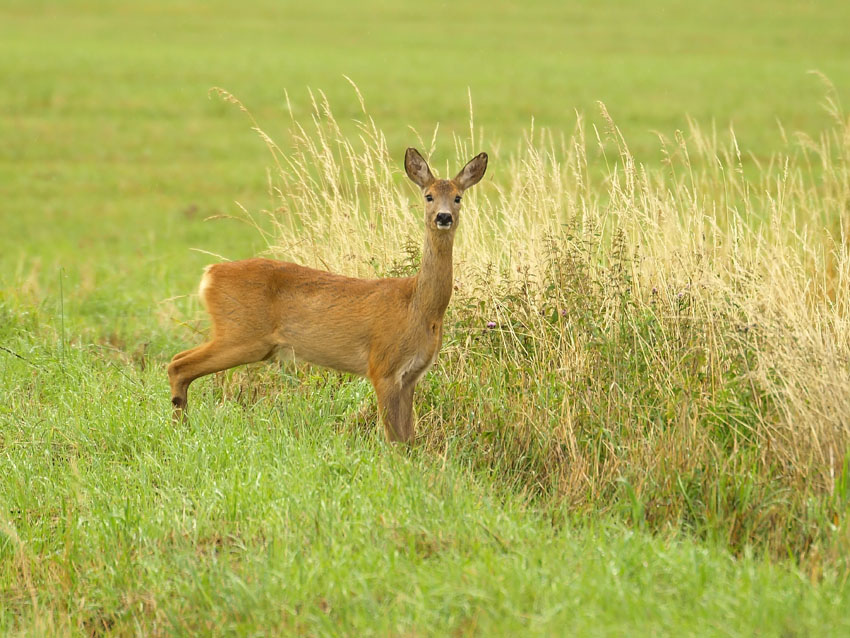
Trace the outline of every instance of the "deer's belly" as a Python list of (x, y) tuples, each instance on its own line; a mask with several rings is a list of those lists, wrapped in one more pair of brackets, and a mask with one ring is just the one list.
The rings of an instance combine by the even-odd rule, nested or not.
[(363, 376), (367, 376), (368, 366), (368, 350), (357, 342), (338, 339), (331, 335), (323, 339), (281, 339), (276, 349), (279, 359), (297, 359), (320, 366)]

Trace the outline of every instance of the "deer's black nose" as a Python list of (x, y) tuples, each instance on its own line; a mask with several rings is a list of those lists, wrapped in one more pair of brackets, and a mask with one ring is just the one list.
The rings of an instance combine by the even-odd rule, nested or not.
[(453, 218), (451, 213), (438, 213), (435, 218), (435, 221), (438, 228), (449, 228), (453, 222)]

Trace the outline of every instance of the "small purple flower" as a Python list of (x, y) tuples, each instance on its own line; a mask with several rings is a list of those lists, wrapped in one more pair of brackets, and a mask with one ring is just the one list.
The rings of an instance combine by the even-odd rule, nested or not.
[(563, 318), (564, 317), (568, 314), (567, 313), (566, 309), (562, 309), (560, 312), (560, 314)]
[(496, 327), (496, 323), (492, 321), (488, 322), (487, 322), (486, 326), (488, 329), (492, 329)]

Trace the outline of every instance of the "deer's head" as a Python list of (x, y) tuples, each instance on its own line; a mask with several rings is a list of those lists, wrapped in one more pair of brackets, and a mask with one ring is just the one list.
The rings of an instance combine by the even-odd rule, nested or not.
[(409, 178), (421, 188), (425, 201), (425, 222), (427, 231), (439, 235), (445, 234), (447, 238), (452, 238), (458, 223), (463, 193), (481, 180), (485, 173), (488, 160), (486, 153), (481, 153), (467, 163), (454, 179), (435, 179), (426, 161), (416, 149), (408, 148), (405, 155), (405, 169)]

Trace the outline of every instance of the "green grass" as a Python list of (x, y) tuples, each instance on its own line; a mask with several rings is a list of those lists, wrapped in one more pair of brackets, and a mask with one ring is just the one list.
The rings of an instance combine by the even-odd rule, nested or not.
[(4, 329), (3, 341), (29, 357), (4, 366), (2, 389), (3, 521), (0, 568), (3, 602), (0, 627), (29, 634), (257, 635), (261, 634), (432, 635), (839, 635), (848, 629), (848, 592), (830, 574), (815, 584), (794, 571), (749, 554), (734, 559), (717, 545), (702, 545), (672, 531), (655, 537), (604, 521), (574, 521), (566, 510), (540, 512), (492, 476), (470, 472), (451, 445), (442, 456), (390, 448), (370, 429), (338, 428), (369, 394), (366, 384), (307, 374), (275, 380), (284, 395), (223, 401), (203, 391), (189, 425), (175, 429), (166, 416), (167, 401), (160, 371), (104, 348), (46, 346), (28, 336), (23, 321)]
[[(552, 318), (550, 343), (537, 352), (510, 336), (541, 327), (525, 297), (509, 288), (482, 302), (463, 293), (455, 297), (444, 357), (419, 387), (417, 407), (422, 422), (436, 426), (411, 451), (387, 447), (374, 424), (373, 393), (365, 381), (307, 368), (252, 367), (195, 383), (191, 423), (173, 426), (164, 366), (170, 356), (200, 339), (193, 294), (202, 265), (216, 259), (191, 247), (239, 259), (267, 247), (255, 229), (235, 221), (203, 222), (209, 216), (278, 206), (267, 190), (268, 152), (236, 108), (206, 93), (221, 85), (244, 101), (266, 131), (288, 149), (287, 90), (297, 122), (307, 124), (311, 111), (307, 88), (324, 91), (347, 132), (363, 113), (346, 75), (356, 82), (398, 162), (418, 130), (427, 144), (438, 121), (437, 168), (453, 157), (453, 135), (468, 136), (468, 88), (483, 148), (499, 160), (520, 143), (530, 122), (570, 135), (577, 110), (602, 129), (595, 102), (605, 101), (638, 160), (657, 167), (663, 159), (655, 135), (688, 128), (687, 115), (722, 130), (733, 122), (748, 172), (785, 145), (777, 123), (815, 135), (833, 123), (821, 107), (825, 89), (808, 69), (829, 75), (847, 102), (850, 7), (846, 2), (656, 3), (457, 3), (446, 9), (386, 2), (328, 3), (299, 8), (282, 2), (41, 2), (10, 0), (0, 10), (0, 434), (0, 634), (40, 635), (841, 635), (849, 630), (847, 472), (839, 458), (834, 482), (793, 493), (808, 477), (789, 479), (764, 449), (738, 438), (738, 428), (755, 424), (754, 401), (769, 402), (736, 350), (701, 378), (699, 347), (710, 332), (684, 313), (631, 311), (605, 340), (607, 293), (580, 287), (608, 276), (606, 268), (590, 259), (554, 304), (570, 304), (575, 335)], [(539, 436), (542, 423), (559, 426), (564, 396), (571, 397), (576, 440), (586, 455), (620, 474), (592, 478), (590, 466), (566, 468), (560, 440)], [(707, 435), (696, 437), (693, 453), (665, 466), (681, 405), (705, 407)], [(569, 389), (544, 363), (554, 343), (564, 357), (565, 338), (607, 377), (577, 375)], [(673, 335), (677, 346), (653, 359), (640, 344)], [(507, 166), (495, 161), (487, 179), (507, 188)], [(643, 467), (626, 454), (645, 441)], [(478, 329), (490, 317), (500, 317), (495, 333)], [(641, 431), (622, 425), (648, 414)]]

